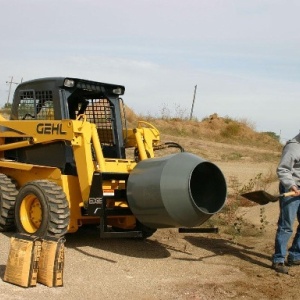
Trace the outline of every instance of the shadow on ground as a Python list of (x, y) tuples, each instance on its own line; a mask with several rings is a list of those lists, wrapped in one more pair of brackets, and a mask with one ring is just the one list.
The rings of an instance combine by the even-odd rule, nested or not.
[(85, 228), (82, 228), (75, 233), (66, 235), (66, 247), (74, 249), (86, 255), (92, 256), (104, 259), (104, 258), (91, 254), (90, 251), (87, 251), (88, 247), (99, 249), (105, 251), (127, 256), (139, 258), (158, 259), (166, 258), (170, 256), (170, 252), (166, 248), (166, 247), (159, 242), (147, 239), (125, 238), (111, 238), (101, 239), (100, 236), (99, 229), (95, 227), (89, 227)]
[(5, 270), (6, 270), (6, 266), (4, 265), (0, 265), (0, 277), (3, 281)]
[(220, 256), (225, 255), (234, 256), (240, 259), (259, 266), (267, 268), (270, 268), (270, 264), (261, 261), (264, 260), (270, 261), (270, 256), (259, 252), (253, 246), (249, 247), (248, 245), (234, 242), (227, 239), (219, 238), (208, 238), (200, 237), (186, 236), (184, 239), (191, 244), (195, 246), (212, 252), (214, 256)]

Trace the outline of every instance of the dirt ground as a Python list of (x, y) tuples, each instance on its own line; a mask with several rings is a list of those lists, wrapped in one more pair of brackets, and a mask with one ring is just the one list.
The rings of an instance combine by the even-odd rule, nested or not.
[[(112, 239), (100, 240), (98, 229), (83, 229), (74, 234), (66, 235), (66, 241), (64, 287), (49, 288), (39, 284), (35, 287), (29, 288), (23, 288), (4, 282), (3, 277), (5, 271), (9, 248), (9, 241), (12, 234), (0, 234), (0, 300), (15, 299), (95, 299), (137, 299), (141, 300), (172, 299), (196, 300), (215, 299), (299, 299), (299, 283), (300, 267), (292, 267), (288, 275), (278, 274), (270, 268), (274, 237), (278, 212), (278, 203), (272, 203), (265, 206), (266, 225), (264, 234), (254, 237), (239, 237), (235, 238), (221, 231), (215, 234), (188, 234), (178, 233), (176, 229), (167, 229), (159, 230), (151, 237), (145, 241), (130, 239)], [(257, 170), (267, 170), (270, 165), (254, 164), (220, 163), (219, 166), (223, 171), (226, 177), (244, 174), (242, 179), (246, 180), (257, 174)], [(255, 225), (260, 223), (260, 207), (241, 208), (239, 212), (244, 219)]]

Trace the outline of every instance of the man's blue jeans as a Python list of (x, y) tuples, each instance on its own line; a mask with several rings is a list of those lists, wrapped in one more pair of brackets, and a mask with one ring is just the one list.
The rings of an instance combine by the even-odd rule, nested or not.
[[(300, 205), (300, 197), (287, 197), (279, 199), (280, 209), (280, 213), (278, 222), (278, 226), (275, 239), (275, 252), (273, 256), (273, 263), (284, 263), (287, 252), (288, 242), (293, 232), (293, 225), (297, 216), (298, 224), (297, 231), (293, 240), (292, 246), (288, 250), (289, 260), (293, 261), (300, 260)], [(281, 187), (280, 191), (281, 193), (285, 192)]]

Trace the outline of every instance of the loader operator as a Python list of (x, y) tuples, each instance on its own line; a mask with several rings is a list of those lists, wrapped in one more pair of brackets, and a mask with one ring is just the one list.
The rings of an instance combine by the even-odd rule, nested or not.
[[(288, 274), (288, 266), (300, 265), (300, 189), (300, 132), (297, 136), (287, 142), (283, 149), (281, 159), (277, 169), (277, 175), (280, 182), (279, 188), (281, 193), (292, 191), (296, 192), (294, 197), (282, 197), (279, 199), (280, 211), (277, 230), (275, 240), (275, 249), (273, 259), (272, 268), (280, 273)], [(293, 233), (293, 226), (297, 216), (298, 224), (297, 231), (294, 237), (291, 247), (287, 249), (289, 240)], [(287, 261), (285, 262), (286, 254), (287, 256)]]

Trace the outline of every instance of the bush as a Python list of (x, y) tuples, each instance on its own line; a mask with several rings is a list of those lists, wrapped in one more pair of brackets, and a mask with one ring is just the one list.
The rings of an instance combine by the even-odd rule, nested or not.
[(267, 135), (276, 140), (276, 141), (280, 141), (280, 136), (273, 132), (262, 132), (262, 133)]
[(235, 122), (236, 123), (229, 123), (221, 132), (221, 136), (225, 138), (230, 138), (238, 135), (241, 129), (241, 128), (240, 124)]

